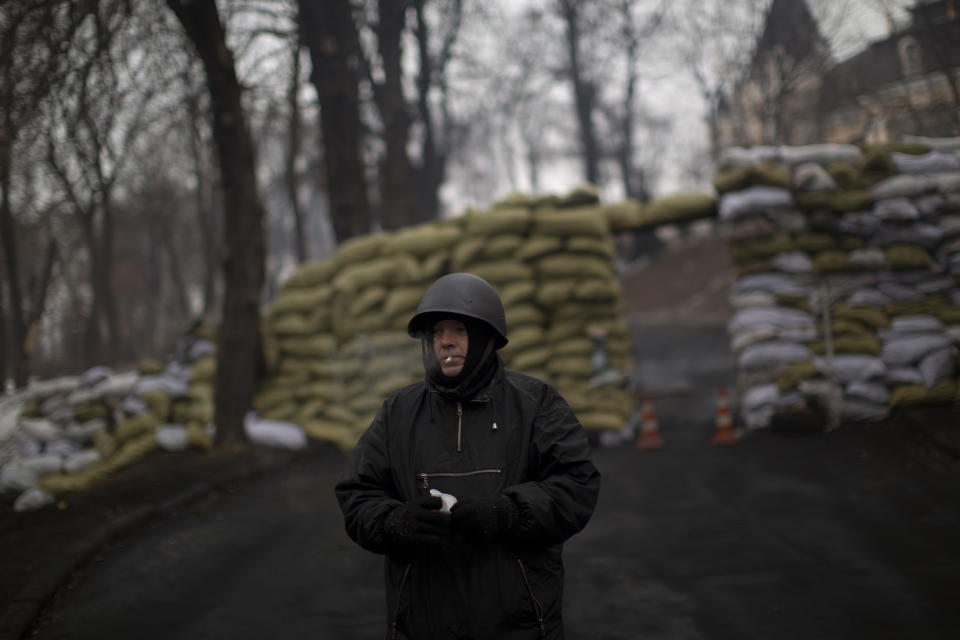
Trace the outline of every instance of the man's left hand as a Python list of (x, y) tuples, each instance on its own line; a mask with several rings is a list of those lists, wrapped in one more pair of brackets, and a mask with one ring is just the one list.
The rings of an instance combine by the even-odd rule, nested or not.
[(467, 540), (478, 542), (490, 542), (500, 534), (512, 530), (516, 525), (519, 515), (519, 511), (515, 502), (504, 494), (489, 498), (461, 498), (451, 509), (452, 528)]

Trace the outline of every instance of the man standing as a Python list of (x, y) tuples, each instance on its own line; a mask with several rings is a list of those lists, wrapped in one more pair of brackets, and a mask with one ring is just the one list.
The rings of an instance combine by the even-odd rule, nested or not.
[(408, 326), (410, 336), (420, 339), (426, 379), (390, 395), (358, 443), (349, 466), (335, 488), (348, 535), (364, 549), (385, 554), (388, 637), (427, 640), (446, 638), (497, 639), (562, 638), (563, 542), (583, 528), (594, 512), (601, 476), (590, 460), (587, 436), (565, 400), (549, 384), (505, 369), (497, 350), (508, 342), (504, 309), (497, 292), (483, 279), (467, 273), (452, 273), (440, 278), (429, 287)]

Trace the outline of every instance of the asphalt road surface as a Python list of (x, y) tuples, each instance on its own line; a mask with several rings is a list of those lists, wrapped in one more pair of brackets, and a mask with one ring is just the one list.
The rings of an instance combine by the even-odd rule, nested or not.
[[(702, 358), (687, 358), (694, 366), (667, 372), (651, 365), (644, 386), (664, 392), (653, 396), (666, 446), (654, 451), (637, 451), (628, 443), (593, 451), (604, 479), (597, 511), (586, 529), (567, 543), (565, 616), (568, 639), (665, 639), (952, 639), (960, 637), (960, 474), (957, 462), (925, 458), (892, 430), (871, 425), (849, 426), (827, 434), (785, 435), (761, 430), (732, 446), (712, 446), (714, 387), (729, 382), (724, 352), (701, 331), (689, 336), (688, 347), (704, 350)], [(276, 474), (221, 490), (111, 546), (81, 571), (47, 611), (31, 637), (85, 639), (301, 638), (368, 639), (384, 637), (385, 623), (381, 558), (357, 548), (346, 536), (331, 488), (345, 458), (331, 447)], [(658, 335), (646, 333), (648, 361), (657, 362)], [(662, 348), (663, 361), (675, 360)]]

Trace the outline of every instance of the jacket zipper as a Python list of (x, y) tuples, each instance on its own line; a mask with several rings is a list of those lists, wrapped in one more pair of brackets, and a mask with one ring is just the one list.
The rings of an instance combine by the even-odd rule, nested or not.
[(400, 601), (402, 597), (406, 581), (411, 568), (413, 564), (408, 564), (403, 571), (398, 591), (397, 605), (391, 626), (391, 638), (395, 640), (398, 632), (398, 623), (400, 608)]
[(434, 477), (445, 477), (449, 478), (458, 477), (465, 477), (483, 474), (497, 474), (501, 473), (501, 469), (482, 469), (466, 472), (446, 472), (424, 473), (418, 473), (416, 477), (423, 481), (423, 489), (429, 489), (429, 478)]
[(545, 637), (546, 633), (544, 623), (542, 608), (538, 600), (534, 594), (528, 579), (526, 571), (522, 561), (518, 557), (517, 562), (519, 566), (523, 580), (534, 607), (534, 612), (536, 616), (540, 632), (541, 637)]
[(462, 419), (463, 412), (461, 403), (457, 401), (457, 414), (458, 418), (457, 425), (457, 452), (462, 452), (461, 443)]

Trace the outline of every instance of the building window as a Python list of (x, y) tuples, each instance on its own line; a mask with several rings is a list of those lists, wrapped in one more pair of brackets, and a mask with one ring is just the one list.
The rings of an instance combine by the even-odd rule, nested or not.
[(911, 77), (921, 72), (921, 64), (919, 48), (915, 39), (909, 36), (901, 39), (898, 43), (898, 52), (900, 60), (902, 73), (906, 77)]

